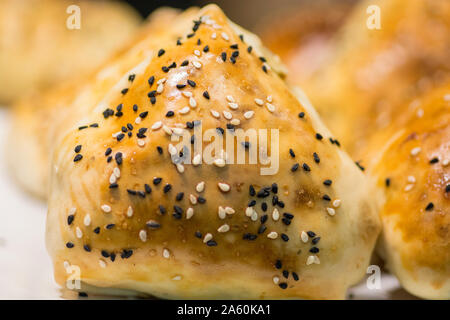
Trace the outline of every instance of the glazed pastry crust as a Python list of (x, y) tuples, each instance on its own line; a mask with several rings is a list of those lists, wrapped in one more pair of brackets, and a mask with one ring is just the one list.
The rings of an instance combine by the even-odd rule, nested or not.
[[(1, 0), (0, 5), (0, 98), (1, 104), (10, 103), (33, 91), (40, 91), (76, 74), (81, 75), (91, 71), (107, 58), (110, 53), (120, 46), (121, 42), (126, 41), (136, 29), (141, 20), (138, 14), (130, 6), (112, 1), (74, 1), (52, 0)], [(66, 21), (71, 15), (65, 12), (70, 5), (79, 5), (81, 12), (81, 28), (76, 30), (69, 30), (66, 26)]]
[(380, 240), (379, 252), (387, 262), (387, 266), (399, 279), (404, 288), (414, 295), (430, 299), (450, 299), (450, 186), (450, 85), (446, 85), (421, 98), (420, 102), (406, 108), (407, 112), (398, 118), (385, 132), (374, 135), (366, 153), (371, 175), (376, 176), (379, 188), (384, 190), (384, 202), (380, 214), (383, 226), (382, 236)]
[[(82, 281), (91, 286), (132, 290), (164, 298), (262, 298), (282, 298), (343, 299), (348, 287), (360, 280), (365, 273), (380, 226), (370, 187), (361, 171), (338, 146), (302, 93), (287, 86), (281, 77), (283, 68), (259, 44), (259, 40), (230, 22), (216, 5), (210, 5), (200, 10), (192, 9), (180, 15), (155, 41), (139, 42), (127, 51), (129, 56), (140, 57), (128, 60), (122, 57), (116, 61), (118, 66), (132, 60), (137, 67), (127, 69), (116, 83), (98, 87), (96, 78), (85, 84), (94, 88), (100, 102), (91, 104), (72, 120), (66, 120), (66, 129), (61, 131), (53, 153), (47, 223), (47, 246), (54, 264), (56, 281), (63, 286), (68, 276), (66, 266), (80, 266)], [(169, 153), (170, 136), (156, 124), (159, 120), (171, 129), (201, 119), (203, 129), (227, 128), (226, 110), (241, 123), (234, 128), (279, 128), (279, 171), (274, 175), (260, 175), (261, 164), (226, 165), (222, 168), (204, 163), (200, 165), (185, 164), (182, 171), (172, 163)], [(129, 123), (133, 125), (132, 136), (117, 140), (117, 133)], [(257, 220), (245, 215), (250, 200), (256, 200)], [(260, 193), (262, 187), (269, 187), (268, 198), (259, 198), (250, 192), (250, 184)], [(148, 92), (156, 89), (163, 82), (163, 87), (157, 94), (154, 105), (149, 101)], [(219, 206), (233, 208), (223, 218), (218, 214)], [(186, 84), (187, 79), (195, 81), (195, 85), (177, 89), (177, 84)], [(193, 21), (202, 21), (192, 37), (185, 36), (193, 32)], [(276, 222), (272, 217), (273, 208), (278, 207), (280, 218)], [(314, 231), (306, 241), (302, 242), (302, 231)], [(230, 185), (228, 193), (219, 189), (218, 182)], [(149, 221), (157, 222), (161, 226), (156, 229), (148, 226)], [(105, 118), (103, 112), (110, 107), (114, 114)], [(234, 50), (239, 50), (234, 64), (230, 58)], [(165, 72), (161, 69), (174, 63), (178, 66)], [(191, 92), (196, 106), (182, 92)], [(178, 112), (190, 104), (189, 112), (183, 115)], [(106, 148), (111, 148), (111, 162), (107, 161)], [(278, 232), (276, 240), (266, 237), (271, 232)], [(147, 128), (143, 136), (136, 138), (140, 128)], [(201, 180), (206, 184), (204, 190), (196, 190)], [(220, 113), (219, 119), (211, 115), (212, 108)], [(190, 206), (195, 212), (188, 220), (187, 212)], [(230, 108), (229, 100), (234, 100), (239, 106)], [(74, 102), (66, 112), (82, 105)], [(225, 232), (217, 231), (225, 224), (230, 228)], [(253, 110), (253, 116), (247, 119), (243, 114)], [(98, 122), (98, 127), (78, 128)], [(323, 185), (326, 179), (332, 179), (332, 186)], [(264, 200), (268, 204), (267, 212), (261, 208)], [(256, 104), (255, 98), (263, 100), (263, 107)], [(290, 170), (296, 162), (300, 165), (297, 171)], [(222, 61), (222, 51), (227, 53), (227, 61)], [(328, 214), (334, 202), (335, 215)], [(174, 116), (166, 118), (167, 111), (174, 111)], [(206, 244), (205, 236), (209, 233), (213, 236)], [(286, 280), (282, 274), (282, 270), (290, 272)], [(295, 159), (288, 153), (291, 147), (295, 153)], [(156, 78), (151, 86), (148, 81), (151, 76)], [(155, 184), (155, 177), (163, 178), (159, 184)], [(303, 163), (307, 163), (310, 171), (302, 168)], [(315, 151), (321, 161), (313, 160)], [(164, 192), (167, 184), (171, 185), (170, 191)], [(273, 277), (279, 277), (278, 285), (274, 283)], [(277, 259), (283, 265), (277, 270)], [(293, 271), (298, 275), (298, 282), (293, 277)], [(109, 188), (115, 180), (117, 188)], [(254, 51), (247, 51), (250, 42)], [(261, 224), (267, 227), (260, 234)], [(83, 158), (74, 163), (78, 154)], [(182, 45), (175, 44), (179, 36)], [(73, 151), (79, 144), (82, 150)], [(274, 195), (279, 196), (272, 206)], [(183, 210), (178, 214), (175, 205)], [(209, 100), (203, 95), (208, 90)], [(293, 214), (288, 219), (283, 213)], [(304, 111), (303, 119), (297, 115)], [(317, 263), (306, 264), (311, 259)], [(187, 59), (188, 65), (180, 66)], [(277, 191), (270, 186), (277, 184)]]

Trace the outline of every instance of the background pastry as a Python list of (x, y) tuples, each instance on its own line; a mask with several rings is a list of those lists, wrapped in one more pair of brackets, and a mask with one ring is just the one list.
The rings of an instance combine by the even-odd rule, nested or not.
[(386, 262), (388, 269), (396, 275), (405, 289), (417, 296), (430, 299), (450, 299), (450, 126), (450, 84), (431, 92), (405, 107), (403, 114), (384, 130), (373, 135), (365, 151), (369, 174), (376, 177), (379, 188), (384, 190), (384, 201), (380, 212), (383, 228), (379, 251)]
[[(280, 77), (280, 67), (260, 45), (258, 39), (229, 21), (217, 6), (210, 5), (200, 10), (192, 9), (180, 15), (155, 41), (139, 42), (116, 62), (118, 67), (133, 60), (136, 66), (128, 68), (113, 84), (97, 87), (98, 78), (93, 78), (84, 84), (93, 87), (101, 102), (88, 105), (74, 120), (66, 120), (66, 129), (57, 131), (56, 147), (53, 153), (47, 225), (47, 246), (54, 263), (56, 281), (63, 286), (67, 277), (66, 268), (72, 265), (80, 267), (82, 282), (100, 288), (131, 290), (169, 298), (344, 298), (346, 289), (364, 275), (380, 227), (370, 187), (360, 170), (339, 147), (301, 91), (290, 89)], [(200, 125), (222, 135), (237, 134), (239, 129), (279, 129), (279, 171), (274, 175), (260, 175), (263, 165), (227, 165), (225, 152), (217, 152), (213, 164), (198, 163), (200, 158), (189, 149), (176, 150), (170, 138), (195, 130)], [(251, 153), (257, 145), (236, 143), (237, 151)], [(177, 163), (178, 157), (192, 159), (192, 164)], [(272, 145), (265, 155), (276, 154), (277, 145)], [(71, 113), (80, 103), (75, 100), (66, 112)], [(193, 138), (194, 147), (201, 139), (201, 135)]]
[[(125, 4), (112, 1), (76, 1), (54, 0), (1, 0), (0, 5), (0, 98), (1, 104), (8, 103), (34, 90), (40, 90), (61, 81), (66, 78), (89, 72), (106, 58), (112, 51), (120, 46), (136, 29), (141, 20), (139, 16), (132, 8)], [(72, 4), (80, 7), (81, 20), (80, 29), (68, 29), (66, 22), (73, 12), (65, 12)]]
[[(363, 1), (354, 8), (346, 23), (335, 37), (333, 53), (311, 80), (300, 83), (331, 130), (355, 159), (359, 160), (363, 157), (361, 153), (370, 135), (385, 128), (402, 112), (405, 105), (416, 97), (444, 83), (450, 74), (450, 2), (443, 0), (414, 0), (410, 1), (396, 0), (379, 0), (377, 1)], [(369, 5), (377, 5), (380, 9), (381, 29), (371, 29), (367, 28), (367, 9)]]

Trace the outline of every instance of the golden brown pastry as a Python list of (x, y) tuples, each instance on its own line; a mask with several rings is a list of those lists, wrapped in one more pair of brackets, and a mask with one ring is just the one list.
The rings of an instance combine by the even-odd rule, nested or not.
[[(177, 17), (157, 38), (151, 31), (145, 40), (138, 42), (114, 61), (111, 67), (122, 75), (119, 79), (103, 71), (83, 84), (66, 110), (58, 129), (53, 129), (54, 148), (52, 158), (47, 227), (47, 246), (54, 264), (56, 281), (64, 286), (71, 265), (79, 268), (83, 284), (115, 293), (117, 289), (144, 293), (165, 298), (305, 298), (342, 299), (349, 286), (360, 280), (365, 273), (379, 229), (379, 222), (371, 191), (362, 172), (339, 147), (301, 91), (289, 88), (280, 76), (282, 69), (261, 46), (258, 39), (229, 21), (217, 6), (210, 5), (200, 10), (191, 9)], [(271, 132), (267, 150), (262, 141), (244, 140), (224, 146), (220, 139), (238, 136), (242, 129), (279, 129)], [(234, 145), (237, 155), (258, 154), (258, 163), (230, 164)], [(184, 148), (173, 139), (188, 135)], [(215, 143), (209, 143), (204, 133), (213, 135)], [(212, 145), (218, 149), (208, 154)], [(96, 99), (84, 100), (88, 94)], [(197, 149), (201, 140), (204, 148)]]
[(384, 190), (384, 201), (380, 215), (382, 220), (383, 228), (379, 249), (381, 255), (387, 263), (387, 268), (396, 275), (405, 289), (416, 296), (431, 299), (450, 299), (450, 141), (450, 85), (446, 85), (404, 107), (405, 112), (383, 132), (379, 132), (372, 137), (365, 152), (369, 173), (377, 178), (377, 183), (380, 189)]
[[(450, 78), (450, 2), (446, 0), (379, 0), (377, 1), (364, 1), (354, 8), (342, 30), (336, 35), (334, 52), (313, 79), (302, 83), (306, 92), (331, 130), (355, 159), (360, 160), (368, 137), (375, 132), (383, 130), (396, 116), (404, 111), (402, 107), (415, 97), (427, 92), (432, 88), (440, 85)], [(370, 15), (366, 13), (369, 5), (377, 5), (380, 9), (381, 29), (369, 29), (366, 23)]]
[[(140, 21), (138, 14), (128, 6), (122, 3), (102, 1), (30, 0), (1, 0), (0, 8), (0, 103), (8, 103), (34, 90), (40, 90), (56, 83), (68, 77), (89, 72), (100, 63), (115, 49), (135, 31)], [(70, 18), (76, 12), (71, 9), (74, 4), (80, 8), (80, 29), (68, 29), (67, 22), (72, 27), (76, 21)]]
[(308, 1), (303, 1), (295, 5), (287, 5), (280, 8), (280, 12), (275, 13), (271, 12), (262, 18), (257, 27), (257, 32), (261, 37), (267, 47), (275, 53), (279, 55), (288, 68), (288, 78), (297, 84), (301, 86), (308, 81), (312, 74), (318, 71), (330, 57), (334, 52), (333, 38), (343, 24), (357, 1), (351, 0), (310, 0)]

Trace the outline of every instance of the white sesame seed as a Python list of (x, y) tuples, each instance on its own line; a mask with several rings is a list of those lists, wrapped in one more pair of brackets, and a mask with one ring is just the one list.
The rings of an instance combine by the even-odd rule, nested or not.
[(183, 173), (185, 169), (183, 165), (179, 163), (178, 164), (177, 162), (176, 167), (179, 173)]
[(223, 192), (227, 192), (230, 191), (231, 188), (229, 184), (225, 183), (220, 183), (219, 181), (218, 185), (219, 189)]
[(158, 92), (156, 93), (162, 93), (164, 89), (164, 84), (160, 83), (162, 84), (159, 84), (156, 91)]
[(273, 278), (273, 283), (276, 285), (280, 284), (279, 283), (279, 279), (280, 281), (279, 277), (275, 276)]
[(446, 101), (450, 101), (450, 94), (445, 94), (444, 97), (445, 102)]
[(413, 176), (408, 176), (407, 179), (408, 182), (411, 183), (415, 183), (416, 181), (415, 177)]
[(410, 152), (411, 156), (416, 156), (420, 153), (421, 149), (420, 147), (417, 147), (413, 148)]
[(63, 265), (66, 270), (70, 267), (70, 263), (68, 261), (64, 261), (63, 264)]
[(191, 194), (189, 195), (191, 196), (189, 196), (191, 204), (195, 205), (196, 203), (197, 205), (197, 197), (195, 195)]
[(272, 218), (274, 221), (278, 221), (280, 216), (279, 213), (278, 209), (276, 208), (275, 207), (272, 213)]
[(230, 102), (235, 102), (235, 100), (233, 96), (229, 95), (227, 95), (226, 98), (227, 101)]
[(82, 238), (83, 234), (80, 228), (78, 227), (76, 227), (76, 237), (78, 238)]
[(199, 193), (204, 191), (205, 183), (206, 182), (203, 181), (199, 182), (196, 186), (196, 191), (199, 192)]
[(91, 223), (91, 218), (89, 213), (87, 214), (86, 214), (83, 221), (85, 226), (89, 226)]
[(157, 81), (158, 86), (160, 84), (164, 84), (166, 82), (166, 78), (161, 78), (161, 79)]
[(450, 161), (450, 159), (445, 159), (442, 161), (442, 165), (445, 167), (449, 165)]
[(267, 236), (267, 238), (272, 239), (276, 239), (278, 237), (278, 233), (274, 231), (270, 232)]
[(142, 242), (146, 242), (147, 240), (147, 232), (144, 230), (140, 230), (139, 234), (139, 238), (140, 238)]
[(116, 182), (117, 181), (117, 177), (113, 174), (115, 173), (112, 173), (109, 179), (109, 183), (112, 184)]
[(192, 162), (194, 166), (198, 166), (201, 162), (201, 154), (196, 154), (198, 155), (195, 155)]
[(218, 167), (224, 167), (226, 164), (224, 159), (220, 158), (219, 159), (215, 159), (213, 162), (215, 166), (216, 165)]
[(232, 208), (227, 206), (226, 208), (225, 206), (225, 212), (227, 215), (231, 215), (235, 213), (235, 210)]
[(235, 110), (239, 108), (237, 107), (239, 107), (237, 103), (229, 102), (228, 105), (231, 109)]
[(214, 32), (211, 36), (211, 37), (214, 41), (217, 37), (217, 34), (215, 33)]
[(272, 103), (273, 99), (271, 95), (270, 95), (268, 96), (267, 96), (266, 100), (270, 103)]
[(101, 259), (100, 258), (99, 263), (100, 267), (102, 268), (106, 268), (106, 262)]
[(254, 210), (251, 217), (250, 217), (252, 221), (256, 221), (258, 218), (258, 213)]
[(111, 211), (111, 207), (109, 205), (103, 204), (101, 207), (102, 210), (106, 213), (112, 212)]
[(221, 35), (222, 38), (227, 41), (229, 40), (229, 36), (224, 32), (222, 32)]
[(163, 251), (163, 257), (167, 259), (171, 258), (170, 257), (170, 251), (168, 249), (164, 248)]
[(69, 209), (68, 214), (69, 215), (74, 215), (76, 213), (77, 209), (74, 207), (73, 207)]
[(197, 56), (200, 56), (201, 54), (202, 53), (198, 50), (194, 50), (194, 54)]
[(301, 240), (305, 243), (307, 243), (309, 239), (309, 237), (305, 231), (302, 231), (301, 234)]
[(339, 199), (335, 199), (337, 200), (334, 200), (332, 204), (333, 204), (333, 207), (338, 208), (340, 206), (341, 202), (341, 200)]
[(186, 106), (187, 107), (185, 107), (180, 110), (179, 109), (179, 113), (183, 115), (189, 113), (190, 109), (190, 108)]
[(247, 217), (251, 217), (254, 211), (253, 207), (247, 207), (245, 213), (245, 214)]
[(414, 186), (414, 184), (409, 184), (405, 186), (404, 191), (408, 192), (408, 191), (412, 190), (412, 189)]
[(186, 219), (189, 219), (187, 220), (191, 219), (194, 214), (194, 209), (191, 207), (189, 207), (186, 211)]
[(192, 62), (195, 68), (199, 69), (203, 66), (202, 65), (201, 63), (197, 61), (194, 61)]
[(273, 113), (275, 110), (275, 106), (269, 103), (266, 103), (266, 106), (268, 110), (269, 111)]
[(163, 125), (163, 130), (164, 130), (166, 134), (171, 135), (172, 135), (172, 129), (169, 127), (165, 125)]
[(335, 213), (335, 209), (328, 207), (326, 209), (328, 213), (330, 216), (334, 216), (336, 212)]
[(308, 256), (306, 263), (306, 265), (310, 265), (313, 264), (315, 259), (314, 260), (314, 256)]
[(168, 151), (170, 155), (176, 155), (177, 153), (177, 149), (171, 144), (169, 144), (168, 147)]
[(193, 108), (194, 108), (198, 105), (197, 104), (196, 100), (192, 97), (190, 97), (189, 100), (189, 105)]
[(221, 233), (224, 233), (229, 231), (230, 229), (229, 225), (228, 224), (224, 224), (218, 228), (217, 231)]
[(144, 147), (145, 145), (145, 140), (141, 139), (138, 139), (137, 141), (137, 145), (140, 147)]
[(186, 97), (187, 98), (193, 97), (192, 96), (192, 92), (186, 91), (182, 91), (182, 95)]
[(182, 277), (178, 275), (178, 276), (173, 277), (172, 280), (175, 281), (179, 281), (183, 278)]
[(232, 119), (232, 115), (231, 113), (227, 111), (223, 111), (222, 114), (223, 112), (224, 117), (228, 120)]
[(213, 237), (211, 233), (207, 233), (204, 237), (203, 242), (206, 243), (211, 240), (213, 239)]
[(225, 209), (221, 206), (219, 206), (218, 209), (218, 215), (220, 219), (224, 219), (226, 218), (226, 214)]
[(256, 98), (254, 100), (257, 105), (261, 106), (265, 103), (264, 102), (262, 99)]
[(140, 117), (137, 117), (135, 120), (135, 124), (140, 124), (142, 120)]
[(253, 117), (254, 113), (254, 111), (248, 111), (244, 113), (244, 117), (245, 119), (249, 119)]
[(235, 118), (234, 120), (233, 118), (230, 122), (232, 125), (237, 126), (240, 124), (240, 120)]
[(212, 109), (210, 111), (212, 116), (216, 118), (220, 118), (220, 113)]
[(184, 132), (185, 131), (181, 128), (172, 128), (172, 134), (179, 135), (177, 136), (182, 136)]
[(158, 121), (154, 123), (151, 128), (153, 130), (157, 130), (161, 128), (162, 126), (162, 122), (160, 121)]
[(128, 217), (132, 217), (134, 212), (132, 207), (130, 205), (127, 210), (127, 215)]

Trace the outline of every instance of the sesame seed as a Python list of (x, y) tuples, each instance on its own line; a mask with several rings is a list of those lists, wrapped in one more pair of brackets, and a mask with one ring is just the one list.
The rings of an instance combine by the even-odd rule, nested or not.
[(336, 212), (335, 213), (335, 209), (328, 207), (326, 209), (328, 213), (330, 216), (334, 216)]
[(416, 147), (412, 149), (411, 150), (410, 152), (411, 156), (416, 156), (420, 153), (421, 149), (420, 147)]
[(338, 208), (340, 206), (341, 202), (341, 200), (339, 199), (337, 199), (332, 202), (334, 203), (332, 203), (335, 208)]
[(230, 229), (229, 225), (228, 224), (224, 224), (218, 228), (217, 231), (221, 233), (224, 233), (229, 231)]
[(194, 61), (192, 62), (195, 68), (200, 69), (202, 65), (201, 64), (201, 63), (197, 61)]
[(256, 98), (255, 97), (254, 101), (257, 105), (261, 106), (265, 103), (264, 102), (262, 99)]
[(144, 230), (140, 230), (139, 235), (139, 237), (142, 242), (146, 242), (147, 240), (147, 232)]
[(220, 159), (216, 159), (213, 161), (214, 165), (216, 165), (218, 167), (224, 167), (226, 164), (224, 159), (218, 158)]
[(204, 236), (203, 243), (207, 243), (209, 241), (213, 239), (213, 237), (211, 233), (208, 233)]
[(186, 219), (191, 219), (194, 214), (194, 209), (191, 207), (189, 207), (186, 211)]
[(302, 231), (301, 234), (301, 240), (305, 243), (307, 243), (309, 239), (309, 238), (306, 232), (304, 231)]
[(218, 209), (218, 216), (220, 219), (224, 219), (226, 218), (226, 214), (225, 209), (221, 206), (219, 206)]
[(192, 163), (194, 166), (198, 166), (201, 162), (201, 154), (198, 154), (194, 156)]
[(231, 102), (230, 103), (229, 101), (228, 106), (233, 110), (239, 109), (237, 108), (239, 107), (237, 103)]
[(101, 208), (103, 211), (103, 212), (107, 213), (111, 212), (111, 207), (109, 205), (103, 204), (101, 207)]
[(196, 191), (199, 192), (199, 193), (204, 191), (205, 183), (204, 181), (201, 182), (196, 185)]
[(271, 279), (273, 279), (274, 284), (278, 285), (279, 283), (279, 277), (275, 276)]
[(280, 216), (279, 213), (278, 209), (274, 208), (272, 214), (272, 218), (274, 221), (278, 221)]
[(189, 199), (191, 203), (191, 204), (195, 205), (197, 202), (197, 197), (196, 197), (192, 194), (189, 195)]
[(278, 237), (278, 233), (274, 231), (270, 232), (267, 236), (267, 238), (272, 239), (276, 239)]
[(248, 111), (244, 113), (244, 117), (245, 119), (249, 119), (253, 117), (254, 113), (253, 111)]
[(275, 110), (275, 106), (270, 103), (266, 103), (266, 106), (269, 112), (273, 113)]
[(167, 259), (171, 258), (170, 257), (170, 252), (169, 250), (164, 248), (163, 251), (163, 257)]

